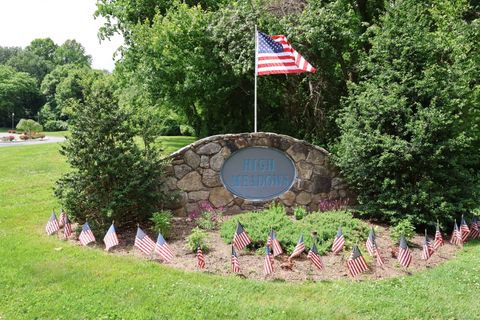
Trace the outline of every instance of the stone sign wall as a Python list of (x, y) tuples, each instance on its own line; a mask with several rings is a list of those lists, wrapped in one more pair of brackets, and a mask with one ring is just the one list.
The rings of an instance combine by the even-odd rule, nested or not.
[(242, 199), (231, 194), (223, 185), (220, 178), (220, 173), (223, 163), (231, 154), (240, 149), (248, 147), (259, 146), (274, 148), (285, 152), (293, 161), (297, 170), (297, 177), (291, 189), (274, 200), (282, 202), (286, 207), (305, 206), (311, 210), (317, 210), (320, 201), (326, 199), (342, 199), (350, 196), (345, 184), (339, 176), (338, 170), (329, 164), (329, 153), (324, 149), (310, 144), (304, 141), (288, 136), (271, 133), (243, 133), (239, 134), (216, 135), (199, 140), (183, 148), (169, 156), (170, 164), (167, 168), (164, 184), (165, 191), (176, 195), (175, 199), (169, 203), (169, 209), (172, 209), (177, 216), (183, 216), (195, 210), (199, 210), (199, 205), (206, 201), (210, 202), (215, 208), (224, 207), (227, 213), (235, 213), (246, 210), (261, 209), (270, 202), (255, 202)]

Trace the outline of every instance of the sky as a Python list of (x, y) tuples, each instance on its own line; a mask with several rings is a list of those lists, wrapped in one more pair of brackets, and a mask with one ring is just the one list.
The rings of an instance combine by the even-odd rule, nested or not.
[(92, 56), (92, 67), (96, 69), (104, 69), (112, 71), (114, 67), (113, 55), (115, 51), (123, 42), (122, 36), (114, 37), (111, 41), (105, 40), (100, 43), (97, 34), (99, 27), (104, 23), (101, 18), (94, 19), (93, 14), (96, 9), (96, 0), (0, 0), (0, 46), (7, 47), (13, 46), (26, 47), (33, 39), (50, 37), (58, 46), (68, 39), (75, 39), (85, 47), (86, 53)]

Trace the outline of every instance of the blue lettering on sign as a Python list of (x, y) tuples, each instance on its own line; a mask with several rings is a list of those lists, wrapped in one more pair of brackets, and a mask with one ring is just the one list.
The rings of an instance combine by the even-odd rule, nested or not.
[(249, 200), (256, 201), (263, 201), (272, 199), (279, 196), (290, 189), (296, 178), (296, 169), (294, 163), (286, 154), (279, 150), (265, 147), (251, 147), (242, 149), (233, 154), (225, 161), (221, 170), (221, 180), (225, 187), (232, 193), (237, 196)]

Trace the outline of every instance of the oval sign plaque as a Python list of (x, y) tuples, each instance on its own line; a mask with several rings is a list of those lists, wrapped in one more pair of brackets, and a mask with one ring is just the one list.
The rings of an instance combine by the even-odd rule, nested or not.
[(252, 201), (263, 201), (270, 200), (281, 195), (290, 189), (296, 178), (296, 168), (293, 162), (286, 154), (279, 150), (266, 147), (248, 147), (239, 150), (231, 155), (224, 163), (221, 170), (221, 180), (224, 186), (233, 194), (241, 198)]

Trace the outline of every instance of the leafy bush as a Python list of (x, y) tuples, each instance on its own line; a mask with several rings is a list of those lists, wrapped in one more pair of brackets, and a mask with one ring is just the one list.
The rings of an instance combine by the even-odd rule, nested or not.
[(21, 130), (26, 132), (29, 137), (31, 137), (33, 131), (34, 132), (38, 132), (43, 130), (43, 127), (37, 122), (31, 119), (24, 119), (22, 118), (16, 126), (17, 130)]
[(68, 124), (66, 121), (56, 120), (49, 120), (45, 122), (44, 126), (44, 130), (47, 131), (64, 131), (68, 130)]
[(177, 120), (170, 118), (166, 118), (162, 123), (160, 131), (160, 134), (164, 136), (176, 136), (181, 135), (180, 126), (177, 121)]
[(415, 228), (412, 223), (410, 219), (407, 218), (402, 220), (392, 228), (391, 237), (391, 238), (394, 243), (398, 243), (400, 239), (401, 235), (403, 235), (407, 241), (410, 241), (415, 235)]
[(180, 132), (182, 136), (195, 136), (195, 132), (194, 128), (188, 125), (180, 125)]
[(207, 233), (203, 230), (197, 227), (195, 227), (192, 231), (190, 235), (186, 238), (186, 245), (189, 250), (193, 252), (197, 252), (199, 245), (203, 252), (207, 252), (208, 251), (208, 247), (205, 240), (207, 236)]
[(283, 206), (279, 205), (274, 205), (269, 208), (261, 211), (248, 213), (237, 215), (223, 224), (220, 233), (223, 240), (228, 243), (231, 243), (235, 230), (237, 221), (241, 222), (253, 243), (250, 247), (254, 249), (264, 246), (271, 228), (275, 230), (283, 249), (290, 253), (292, 252), (301, 234), (305, 235), (305, 247), (310, 248), (312, 244), (312, 239), (309, 235), (316, 233), (318, 241), (317, 245), (320, 253), (324, 253), (330, 249), (339, 226), (341, 226), (346, 240), (346, 245), (350, 246), (355, 243), (364, 241), (368, 235), (368, 225), (361, 220), (353, 218), (351, 212), (313, 212), (309, 214), (301, 220), (296, 221), (288, 217)]
[(427, 6), (423, 1), (405, 0), (388, 7), (387, 12), (379, 22), (379, 28), (372, 28), (371, 50), (359, 67), (367, 75), (358, 84), (350, 84), (350, 94), (344, 101), (344, 107), (339, 119), (341, 137), (336, 148), (336, 161), (349, 185), (358, 195), (358, 200), (364, 210), (372, 217), (394, 222), (408, 216), (414, 225), (425, 225), (438, 220), (450, 224), (458, 213), (467, 213), (478, 205), (478, 192), (480, 185), (480, 125), (480, 102), (477, 59), (480, 51), (477, 40), (469, 35), (479, 33), (473, 23), (466, 23), (463, 18), (468, 11), (468, 4), (448, 5), (444, 1), (439, 10)]
[(84, 103), (73, 105), (71, 119), (71, 137), (62, 145), (61, 154), (65, 156), (72, 169), (57, 181), (55, 193), (64, 207), (76, 221), (82, 223), (87, 220), (105, 228), (113, 219), (118, 226), (144, 221), (150, 218), (152, 213), (159, 210), (165, 197), (161, 190), (161, 179), (164, 165), (157, 148), (142, 149), (134, 142), (135, 134), (129, 124), (129, 114), (118, 106), (118, 98), (114, 95), (115, 85), (113, 78), (106, 75), (94, 82), (85, 92)]
[(223, 208), (216, 208), (208, 202), (202, 202), (200, 206), (201, 211), (197, 211), (193, 212), (189, 215), (190, 219), (200, 228), (206, 230), (212, 230), (217, 229), (220, 225), (222, 221), (223, 213)]
[(293, 215), (295, 216), (296, 220), (300, 220), (304, 218), (308, 213), (308, 212), (304, 206), (296, 206), (293, 211)]
[(153, 229), (156, 233), (160, 233), (162, 234), (164, 238), (168, 238), (170, 234), (171, 228), (172, 226), (171, 221), (173, 217), (171, 212), (167, 210), (161, 210), (163, 211), (155, 212), (153, 213), (151, 218), (150, 219), (153, 223)]

